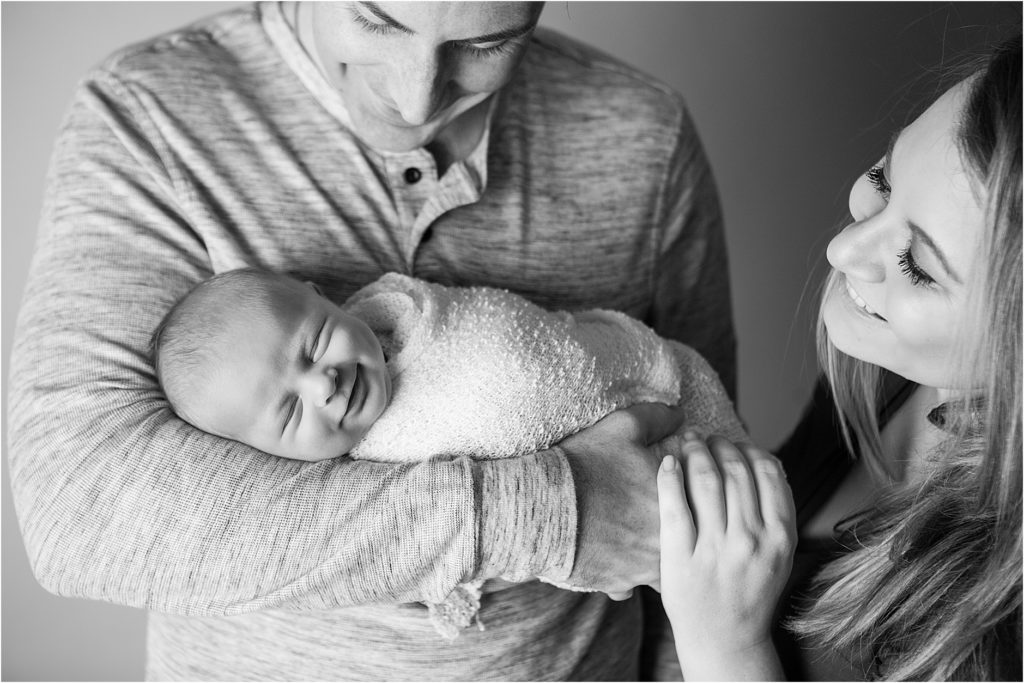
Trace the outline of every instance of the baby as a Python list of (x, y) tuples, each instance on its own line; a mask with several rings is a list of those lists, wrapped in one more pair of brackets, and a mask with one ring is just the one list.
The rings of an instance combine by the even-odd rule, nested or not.
[[(540, 451), (620, 408), (646, 401), (685, 406), (688, 424), (703, 433), (718, 433), (738, 441), (748, 440), (715, 373), (695, 350), (662, 338), (633, 318), (614, 311), (549, 312), (508, 291), (481, 287), (449, 288), (390, 272), (356, 293), (342, 306), (334, 305), (313, 286), (283, 275), (251, 269), (223, 272), (199, 284), (170, 310), (154, 335), (153, 348), (157, 377), (175, 413), (195, 427), (285, 458), (316, 461), (342, 456), (392, 462), (416, 462), (435, 457), (503, 458)], [(480, 582), (460, 586), (444, 604), (428, 606), (437, 629), (451, 638), (474, 617), (479, 606)]]

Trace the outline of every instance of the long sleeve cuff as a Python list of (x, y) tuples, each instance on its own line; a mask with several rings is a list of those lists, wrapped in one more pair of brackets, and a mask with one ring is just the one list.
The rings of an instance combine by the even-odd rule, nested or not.
[(561, 449), (554, 447), (532, 455), (482, 463), (475, 468), (480, 516), (478, 544), (480, 561), (478, 578), (502, 578), (512, 581), (522, 581), (541, 576), (550, 581), (566, 581), (572, 569), (576, 550), (577, 514), (575, 488), (567, 458)]

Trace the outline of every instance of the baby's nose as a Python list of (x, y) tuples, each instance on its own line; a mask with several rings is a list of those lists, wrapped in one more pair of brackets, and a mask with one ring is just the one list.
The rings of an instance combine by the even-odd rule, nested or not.
[(337, 370), (333, 367), (327, 367), (324, 371), (322, 375), (321, 387), (319, 391), (320, 397), (317, 401), (318, 407), (324, 407), (330, 403), (336, 395), (338, 374)]

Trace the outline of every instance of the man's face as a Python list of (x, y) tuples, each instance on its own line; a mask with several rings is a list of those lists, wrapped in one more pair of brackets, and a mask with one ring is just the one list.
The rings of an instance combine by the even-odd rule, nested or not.
[(342, 92), (357, 135), (372, 148), (387, 151), (407, 151), (428, 145), (448, 124), (483, 101), (510, 80), (523, 55), (542, 8), (542, 3), (512, 2), (314, 2), (311, 6), (314, 50), (327, 79)]

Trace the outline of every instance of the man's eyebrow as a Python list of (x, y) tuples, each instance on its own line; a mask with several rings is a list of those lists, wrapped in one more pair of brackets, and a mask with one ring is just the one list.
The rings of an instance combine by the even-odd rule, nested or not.
[[(491, 33), (469, 38), (461, 39), (455, 42), (464, 43), (479, 43), (492, 42), (517, 38), (531, 32), (537, 26), (537, 18), (522, 26), (504, 29)], [(410, 34), (415, 34), (415, 31), (404, 25), (392, 17), (380, 7), (377, 3), (370, 0), (365, 0), (359, 3), (381, 20), (397, 30)]]
[(908, 225), (915, 239), (919, 240), (931, 250), (949, 276), (957, 283), (962, 285), (963, 281), (953, 269), (942, 251), (938, 246), (922, 228), (912, 222), (908, 221)]

